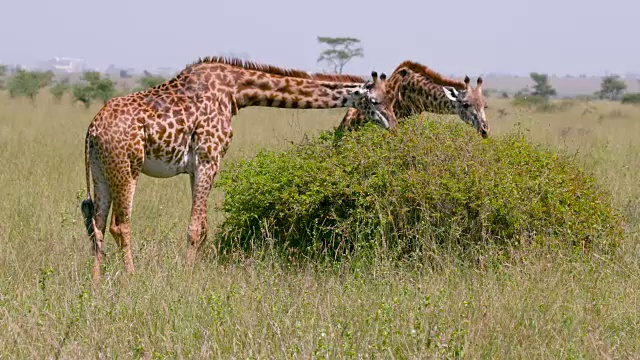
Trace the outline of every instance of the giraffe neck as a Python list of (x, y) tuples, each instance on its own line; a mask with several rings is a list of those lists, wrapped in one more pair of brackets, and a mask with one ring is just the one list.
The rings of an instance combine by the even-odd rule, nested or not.
[(198, 94), (204, 96), (210, 95), (216, 97), (221, 101), (221, 96), (234, 104), (234, 111), (250, 106), (260, 106), (284, 108), (311, 109), (318, 109), (357, 106), (354, 102), (356, 98), (355, 93), (364, 91), (364, 82), (345, 82), (321, 80), (314, 80), (309, 74), (296, 72), (290, 77), (285, 70), (278, 70), (283, 73), (272, 73), (258, 69), (248, 69), (228, 64), (214, 63), (202, 63), (185, 70), (181, 83), (182, 91), (191, 95)]
[(451, 114), (457, 113), (455, 106), (444, 94), (442, 86), (450, 86), (460, 90), (466, 90), (466, 83), (454, 79), (448, 78), (422, 64), (412, 61), (405, 61), (398, 65), (392, 74), (387, 85), (388, 91), (394, 91), (387, 94), (394, 99), (394, 111), (396, 115), (402, 117), (407, 116), (413, 113), (425, 111), (434, 113)]
[(346, 107), (355, 106), (354, 99), (354, 93), (363, 91), (361, 83), (339, 83), (264, 74), (249, 71), (236, 85), (234, 98), (238, 108), (250, 106), (259, 106), (285, 108), (308, 109), (316, 109)]
[(410, 72), (405, 76), (401, 78), (398, 76), (394, 79), (395, 71), (389, 81), (391, 85), (392, 89), (397, 89), (395, 93), (398, 98), (394, 103), (394, 111), (397, 117), (404, 117), (423, 112), (428, 112), (442, 114), (456, 114), (455, 105), (447, 98), (442, 89), (442, 85), (437, 84), (429, 78), (414, 72)]

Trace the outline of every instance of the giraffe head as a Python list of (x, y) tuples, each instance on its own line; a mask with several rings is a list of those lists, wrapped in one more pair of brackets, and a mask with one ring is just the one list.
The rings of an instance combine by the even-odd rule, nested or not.
[(365, 82), (362, 86), (362, 92), (358, 91), (354, 92), (356, 97), (353, 107), (362, 112), (366, 117), (385, 129), (394, 129), (397, 125), (397, 120), (392, 105), (393, 105), (391, 97), (387, 93), (387, 79), (386, 74), (382, 73), (379, 78), (376, 71), (371, 71), (372, 81)]
[(490, 129), (489, 124), (486, 117), (485, 110), (488, 107), (487, 102), (482, 92), (482, 86), (483, 80), (479, 76), (477, 80), (477, 85), (475, 89), (470, 85), (470, 79), (467, 75), (464, 80), (467, 89), (459, 91), (451, 86), (443, 86), (443, 90), (447, 98), (452, 101), (457, 113), (462, 120), (472, 125), (484, 138), (488, 137)]

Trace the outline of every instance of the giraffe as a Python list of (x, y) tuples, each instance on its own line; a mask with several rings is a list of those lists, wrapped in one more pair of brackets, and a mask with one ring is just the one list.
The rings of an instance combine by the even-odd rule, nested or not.
[[(126, 273), (134, 272), (130, 227), (134, 193), (140, 173), (157, 178), (166, 178), (189, 173), (192, 196), (191, 214), (188, 228), (187, 265), (192, 266), (199, 246), (207, 237), (207, 199), (222, 158), (226, 152), (232, 137), (231, 119), (242, 107), (255, 106), (320, 109), (342, 107), (356, 107), (383, 128), (392, 129), (396, 127), (396, 119), (387, 96), (385, 74), (372, 73), (373, 82), (335, 82), (315, 80), (306, 72), (222, 57), (205, 57), (189, 65), (173, 78), (153, 88), (109, 100), (95, 116), (89, 125), (85, 138), (86, 198), (81, 205), (85, 226), (93, 245), (94, 260), (92, 275), (94, 281), (99, 280), (104, 238), (108, 213), (112, 206), (110, 232), (123, 253)], [(93, 200), (90, 189), (92, 178), (94, 189)]]
[[(482, 93), (482, 78), (478, 76), (476, 89), (470, 87), (470, 79), (467, 75), (463, 82), (445, 77), (423, 65), (412, 61), (403, 61), (394, 71), (388, 80), (387, 89), (392, 102), (395, 115), (398, 119), (425, 111), (442, 114), (457, 114), (462, 120), (471, 125), (484, 137), (488, 137), (490, 128), (486, 117), (485, 110), (488, 106), (485, 98)], [(356, 109), (350, 107), (337, 128), (342, 130), (353, 129), (365, 122), (366, 118)], [(314, 79), (321, 80), (329, 75), (321, 74), (314, 74)]]

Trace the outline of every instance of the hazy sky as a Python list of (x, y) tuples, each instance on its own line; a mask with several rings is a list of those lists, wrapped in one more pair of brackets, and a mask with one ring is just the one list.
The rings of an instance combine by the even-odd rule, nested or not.
[(478, 75), (494, 72), (526, 74), (531, 71), (562, 75), (640, 72), (640, 44), (637, 37), (640, 32), (640, 0), (466, 0), (448, 1), (402, 0), (382, 1), (330, 0), (314, 1), (292, 0), (109, 0), (3, 0), (0, 32), (5, 35), (0, 50), (0, 63), (31, 65), (54, 56), (80, 57), (87, 60), (87, 65), (103, 70), (108, 65), (152, 70), (161, 67), (182, 68), (199, 57), (227, 52), (247, 52), (254, 61), (313, 71), (323, 70), (315, 61), (322, 48), (316, 41), (316, 36), (347, 36), (359, 38), (363, 42), (365, 57), (347, 65), (344, 72), (366, 74), (373, 69), (390, 73), (403, 59), (417, 61), (444, 73)]

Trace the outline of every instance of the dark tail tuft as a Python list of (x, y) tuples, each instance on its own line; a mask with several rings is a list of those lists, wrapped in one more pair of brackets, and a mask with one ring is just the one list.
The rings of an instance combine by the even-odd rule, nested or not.
[(93, 239), (94, 235), (94, 228), (93, 224), (94, 212), (94, 204), (91, 198), (86, 198), (88, 199), (83, 200), (81, 206), (81, 210), (84, 218), (85, 226), (87, 230), (89, 236)]
[(95, 230), (94, 221), (95, 210), (94, 203), (91, 198), (90, 187), (90, 179), (91, 175), (90, 164), (90, 153), (91, 149), (90, 142), (89, 129), (85, 139), (85, 163), (87, 191), (86, 195), (86, 199), (82, 201), (81, 205), (81, 209), (83, 216), (86, 229), (94, 247), (95, 252), (97, 245), (95, 234)]

